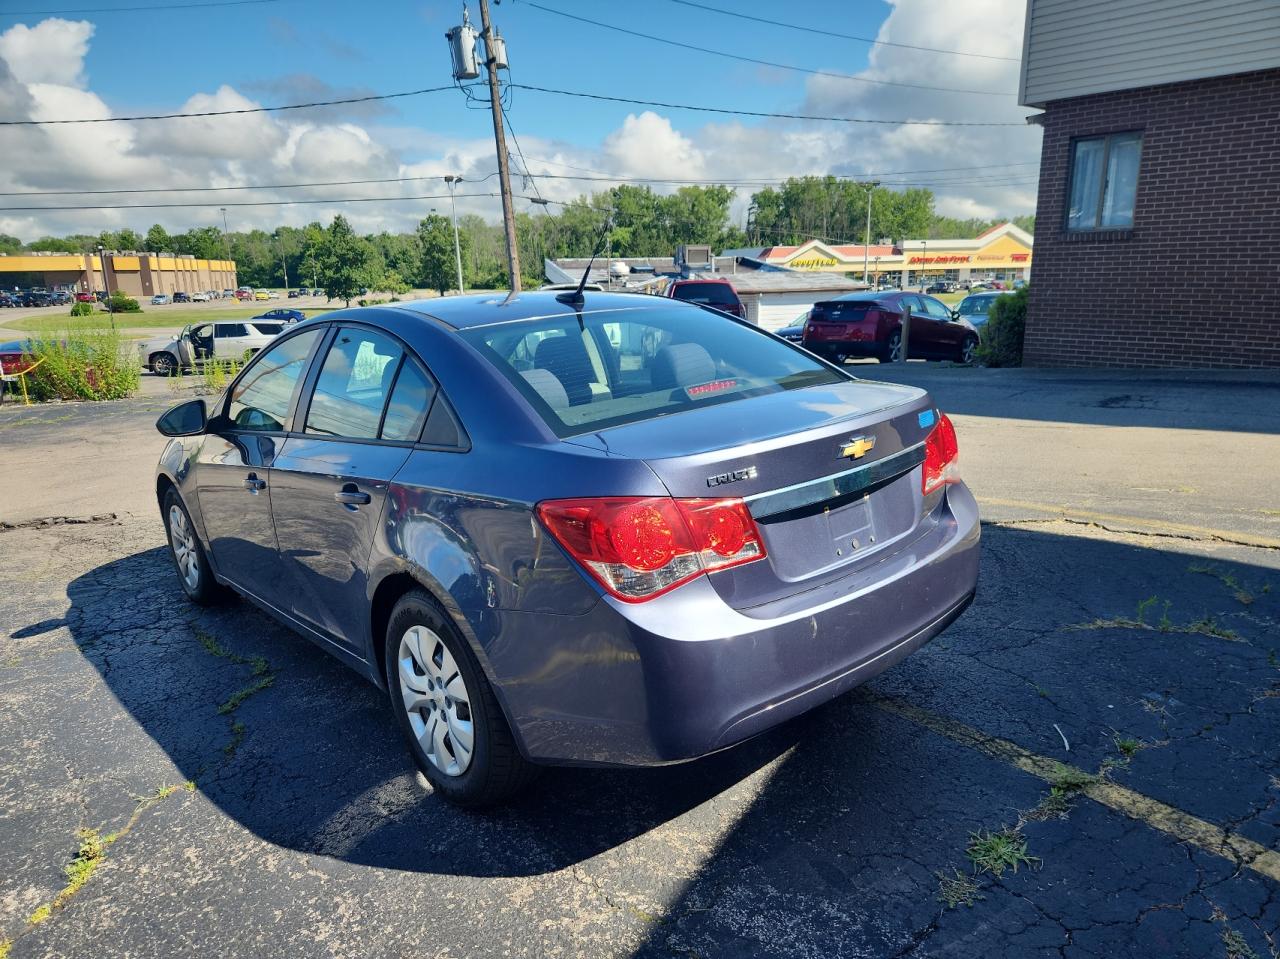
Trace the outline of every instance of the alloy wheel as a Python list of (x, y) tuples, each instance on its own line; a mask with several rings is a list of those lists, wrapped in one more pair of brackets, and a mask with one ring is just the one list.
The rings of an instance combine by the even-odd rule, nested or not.
[(470, 766), (475, 747), (475, 735), (471, 709), (471, 694), (451, 653), (439, 635), (426, 626), (414, 625), (403, 634), (399, 644), (397, 670), (402, 698), (413, 734), (427, 759), (442, 774), (452, 777), (461, 776)]
[(184, 511), (175, 503), (169, 508), (169, 525), (171, 546), (181, 578), (188, 591), (193, 592), (198, 589), (200, 582), (200, 574), (195, 536)]
[(966, 338), (961, 347), (960, 361), (962, 364), (969, 365), (974, 361), (977, 345), (977, 341), (971, 338)]

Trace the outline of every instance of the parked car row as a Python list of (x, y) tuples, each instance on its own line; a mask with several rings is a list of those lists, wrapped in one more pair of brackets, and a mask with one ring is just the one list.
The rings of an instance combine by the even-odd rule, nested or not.
[(43, 307), (61, 305), (70, 305), (78, 296), (66, 290), (53, 290), (34, 289), (30, 290), (0, 291), (0, 308), (35, 307)]

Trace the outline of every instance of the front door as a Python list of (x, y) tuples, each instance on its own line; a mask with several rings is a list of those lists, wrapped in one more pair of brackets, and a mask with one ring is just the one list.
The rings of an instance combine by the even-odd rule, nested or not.
[(920, 299), (925, 312), (931, 322), (934, 339), (931, 349), (935, 355), (952, 356), (958, 355), (965, 329), (955, 321), (950, 309), (941, 301), (929, 296), (922, 296)]
[(367, 566), (390, 483), (413, 450), (435, 390), (422, 368), (389, 336), (359, 326), (340, 327), (323, 360), (309, 399), (300, 406), (294, 434), (287, 440), (272, 469), (272, 508), (284, 570), (290, 581), (293, 613), (358, 657), (366, 657), (361, 641), (367, 630)]
[(913, 294), (903, 296), (901, 302), (904, 310), (909, 309), (911, 313), (909, 332), (909, 356), (915, 358), (929, 358), (936, 354), (938, 335), (937, 326), (938, 320), (928, 314), (923, 303), (924, 297)]
[(195, 462), (197, 495), (209, 548), (219, 573), (240, 588), (281, 608), (288, 609), (271, 509), (272, 468), (282, 448), (291, 412), (294, 408), (310, 354), (318, 344), (322, 330), (313, 329), (279, 342), (262, 354), (234, 385), (225, 407), (213, 419)]

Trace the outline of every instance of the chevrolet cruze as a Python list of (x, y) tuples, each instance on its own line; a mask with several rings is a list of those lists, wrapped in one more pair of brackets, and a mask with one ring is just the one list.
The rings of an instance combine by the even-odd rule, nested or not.
[(943, 630), (972, 601), (978, 572), (979, 521), (974, 499), (958, 477), (955, 429), (923, 390), (856, 379), (795, 346), (714, 309), (642, 294), (547, 292), (508, 297), (468, 296), (336, 312), (292, 326), (254, 358), (220, 398), (174, 406), (156, 425), (170, 439), (160, 459), (155, 488), (181, 586), (193, 601), (206, 604), (234, 590), (383, 687), (412, 755), (436, 791), (460, 804), (490, 805), (520, 790), (541, 764), (647, 765), (680, 762), (728, 747), (845, 692), (900, 660)]

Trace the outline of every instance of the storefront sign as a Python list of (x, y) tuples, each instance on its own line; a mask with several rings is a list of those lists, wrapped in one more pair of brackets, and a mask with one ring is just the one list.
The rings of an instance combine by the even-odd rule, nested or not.
[(811, 257), (803, 259), (790, 261), (787, 265), (792, 268), (797, 269), (823, 269), (833, 267), (838, 265), (838, 261), (832, 258), (816, 257)]

